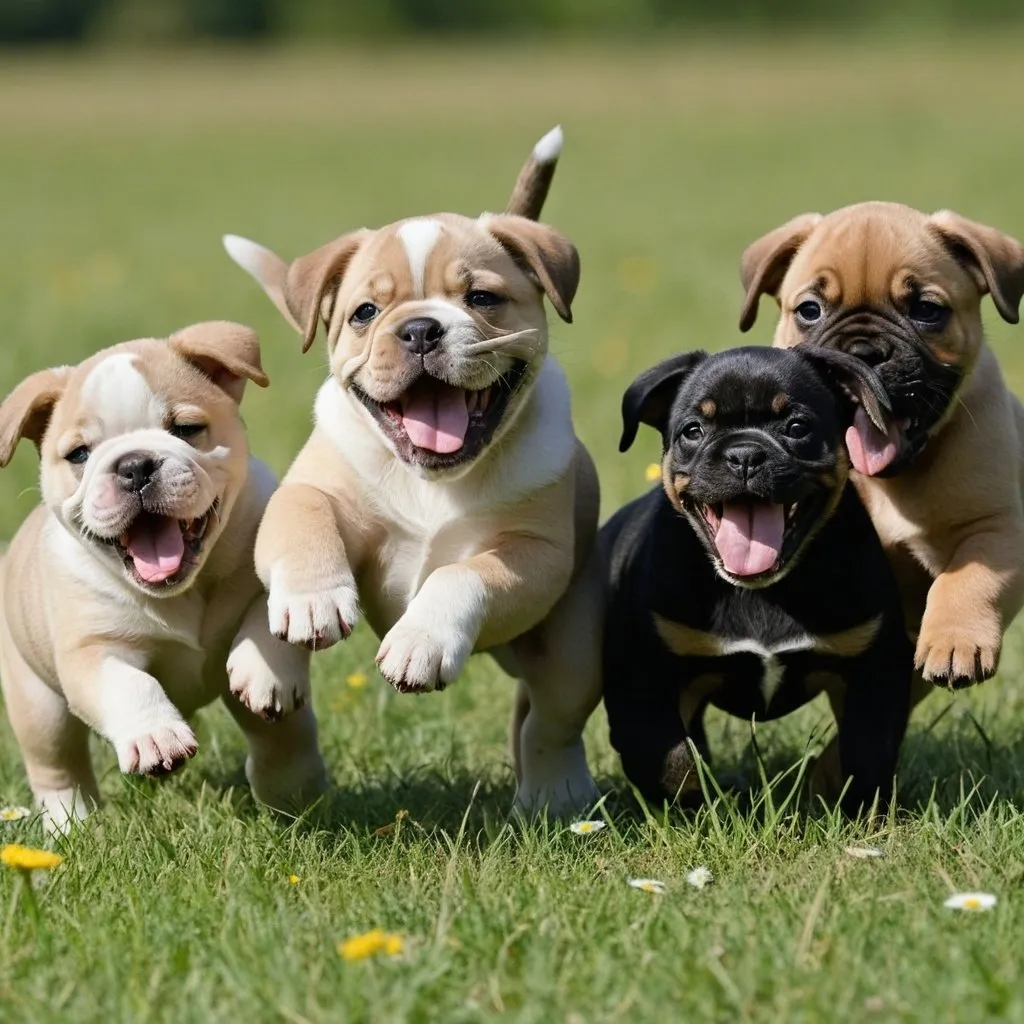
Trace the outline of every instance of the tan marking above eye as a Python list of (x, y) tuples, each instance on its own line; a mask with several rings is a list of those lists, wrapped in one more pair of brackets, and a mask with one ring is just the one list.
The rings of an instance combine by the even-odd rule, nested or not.
[(699, 404), (698, 408), (702, 416), (703, 416), (707, 419), (713, 419), (717, 412), (717, 406), (714, 400), (709, 398), (704, 400)]
[(376, 305), (383, 307), (390, 303), (395, 296), (396, 286), (394, 279), (390, 274), (382, 273), (375, 276), (368, 284), (367, 291)]
[(771, 404), (772, 411), (777, 414), (778, 414), (785, 410), (789, 403), (788, 397), (784, 392), (779, 392), (774, 397)]

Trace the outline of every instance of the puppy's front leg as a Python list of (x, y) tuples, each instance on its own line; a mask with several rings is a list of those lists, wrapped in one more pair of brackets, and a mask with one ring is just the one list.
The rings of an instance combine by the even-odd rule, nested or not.
[(193, 732), (156, 679), (145, 671), (146, 655), (123, 644), (99, 642), (58, 652), (58, 670), (69, 706), (73, 714), (111, 742), (116, 751), (120, 768), (126, 774), (161, 775), (172, 771), (196, 754), (198, 746)]
[(948, 565), (931, 585), (918, 639), (915, 663), (928, 681), (957, 688), (990, 678), (997, 670), (1004, 630), (1019, 610), (1024, 592), (1024, 526), (1017, 517), (1007, 518), (965, 538), (956, 549)]
[(233, 641), (226, 666), (231, 694), (252, 712), (267, 721), (274, 721), (304, 706), (309, 699), (309, 652), (303, 648), (288, 643), (272, 634), (269, 625), (267, 600), (262, 593), (251, 604)]
[(331, 497), (309, 484), (285, 482), (271, 497), (257, 536), (255, 555), (257, 573), (268, 591), (269, 628), (276, 637), (313, 650), (322, 650), (349, 636), (358, 618), (358, 600), (355, 582)]
[(507, 534), (497, 539), (492, 549), (455, 564), (441, 567), (430, 574), (400, 619), (385, 636), (375, 659), (383, 676), (400, 692), (422, 692), (441, 689), (454, 680), (473, 650), (484, 650), (507, 643), (529, 630), (546, 616), (568, 585), (572, 569), (572, 547), (533, 535)]

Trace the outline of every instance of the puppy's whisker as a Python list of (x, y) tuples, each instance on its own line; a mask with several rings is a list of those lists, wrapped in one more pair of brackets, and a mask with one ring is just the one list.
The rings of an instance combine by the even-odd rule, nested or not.
[(474, 356), (486, 353), (501, 354), (528, 360), (536, 354), (539, 348), (538, 333), (536, 329), (531, 328), (495, 338), (484, 339), (466, 346), (463, 351), (469, 356)]

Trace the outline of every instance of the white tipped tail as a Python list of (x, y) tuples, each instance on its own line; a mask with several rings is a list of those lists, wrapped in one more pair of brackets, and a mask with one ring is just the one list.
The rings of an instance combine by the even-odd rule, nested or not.
[(536, 221), (540, 217), (564, 142), (564, 136), (561, 126), (557, 125), (542, 137), (535, 145), (529, 157), (521, 170), (505, 211)]
[(546, 164), (556, 161), (561, 153), (564, 142), (564, 134), (560, 125), (556, 125), (537, 142), (533, 150), (533, 156), (538, 162)]
[(288, 306), (285, 297), (285, 288), (288, 270), (288, 264), (269, 249), (251, 240), (232, 234), (227, 234), (222, 237), (222, 244), (231, 259), (254, 278), (289, 323), (298, 331), (302, 330)]

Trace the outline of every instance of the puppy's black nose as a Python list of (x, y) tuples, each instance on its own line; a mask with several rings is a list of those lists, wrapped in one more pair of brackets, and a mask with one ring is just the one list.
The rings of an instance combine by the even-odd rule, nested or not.
[(892, 346), (880, 340), (856, 338), (844, 344), (843, 348), (846, 353), (860, 359), (872, 367), (877, 366), (889, 359), (892, 353)]
[(123, 490), (135, 493), (142, 491), (149, 482), (159, 466), (158, 461), (148, 455), (140, 453), (129, 453), (121, 458), (118, 462), (115, 470), (119, 485)]
[(745, 480), (755, 471), (766, 462), (766, 454), (760, 446), (752, 444), (742, 444), (734, 446), (727, 451), (725, 458), (727, 464), (737, 476)]
[(432, 318), (423, 317), (408, 320), (399, 328), (398, 337), (409, 349), (413, 354), (424, 355), (435, 349), (445, 333), (443, 325), (437, 320)]

